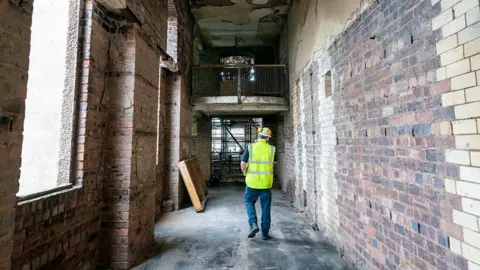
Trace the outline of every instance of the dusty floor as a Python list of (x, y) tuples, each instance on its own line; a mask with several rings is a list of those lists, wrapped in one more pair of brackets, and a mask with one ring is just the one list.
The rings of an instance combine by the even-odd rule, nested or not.
[[(281, 192), (274, 192), (272, 207), (272, 226), (271, 235), (275, 238), (268, 241), (262, 240), (261, 234), (257, 234), (255, 239), (247, 239), (248, 226), (243, 201), (243, 186), (224, 186), (210, 189), (209, 199), (206, 212), (197, 214), (192, 207), (175, 213), (167, 213), (156, 225), (155, 236), (158, 247), (153, 258), (134, 268), (136, 270), (173, 269), (289, 269), (305, 270), (310, 269), (323, 269), (342, 270), (349, 269), (334, 248), (323, 240), (320, 234), (310, 228), (302, 215), (292, 207), (290, 203), (283, 200)], [(260, 213), (259, 202), (257, 202), (257, 215)]]

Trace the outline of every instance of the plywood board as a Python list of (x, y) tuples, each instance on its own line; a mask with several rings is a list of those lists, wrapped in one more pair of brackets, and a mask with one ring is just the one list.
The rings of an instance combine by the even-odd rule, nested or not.
[(205, 210), (207, 198), (204, 188), (200, 179), (204, 178), (201, 175), (199, 176), (195, 163), (196, 158), (192, 158), (179, 163), (179, 167), (180, 171), (193, 205), (197, 212), (201, 212)]
[(197, 158), (194, 158), (193, 160), (193, 164), (197, 172), (197, 175), (199, 179), (199, 181), (202, 185), (205, 195), (208, 195), (208, 189), (207, 184), (201, 170), (200, 165)]

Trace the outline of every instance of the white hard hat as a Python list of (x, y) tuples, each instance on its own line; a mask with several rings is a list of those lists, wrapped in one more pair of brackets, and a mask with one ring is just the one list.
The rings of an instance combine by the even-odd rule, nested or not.
[(260, 128), (258, 129), (259, 135), (265, 136), (266, 137), (271, 137), (272, 133), (270, 129), (265, 127), (264, 128)]

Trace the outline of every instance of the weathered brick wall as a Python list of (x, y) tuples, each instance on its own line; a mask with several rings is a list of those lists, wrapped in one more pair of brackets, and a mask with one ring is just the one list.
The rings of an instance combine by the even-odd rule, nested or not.
[[(137, 15), (142, 5), (146, 20), (141, 26), (121, 25), (112, 20), (91, 0), (82, 1), (79, 69), (78, 124), (76, 131), (76, 180), (74, 188), (49, 194), (19, 203), (15, 213), (16, 195), (18, 184), (25, 95), (26, 90), (32, 1), (12, 1), (0, 1), (0, 13), (5, 20), (1, 22), (0, 33), (7, 41), (2, 48), (6, 50), (0, 65), (0, 71), (2, 92), (10, 94), (0, 102), (0, 136), (4, 136), (9, 148), (2, 148), (9, 159), (2, 162), (6, 168), (1, 174), (5, 189), (0, 190), (2, 245), (0, 249), (0, 268), (9, 269), (12, 260), (12, 269), (58, 269), (92, 269), (109, 267), (113, 269), (128, 269), (152, 241), (156, 203), (162, 200), (162, 195), (155, 196), (159, 187), (155, 180), (163, 173), (155, 162), (157, 135), (163, 127), (157, 125), (158, 98), (165, 104), (165, 87), (159, 87), (159, 53), (155, 45), (166, 48), (166, 20), (162, 25), (163, 16), (157, 16), (165, 2), (152, 1), (150, 6), (145, 6), (145, 1), (132, 3)], [(188, 105), (189, 79), (183, 81), (183, 106), (192, 118)], [(183, 71), (188, 77), (189, 63), (184, 59), (182, 63)], [(183, 135), (188, 152), (189, 132)], [(189, 55), (190, 51), (187, 43), (182, 51)], [(164, 31), (165, 46), (161, 45), (162, 35)], [(156, 25), (155, 32), (146, 25)], [(187, 30), (191, 28), (191, 22), (186, 22)], [(161, 106), (164, 115), (167, 107)], [(190, 125), (187, 119), (183, 125)], [(149, 24), (151, 17), (156, 18)], [(183, 42), (192, 42), (187, 38)]]
[(30, 39), (30, 31), (32, 11), (32, 1), (26, 1), (20, 4), (16, 1), (0, 1), (0, 16), (3, 20), (0, 24), (0, 82), (0, 91), (2, 95), (0, 102), (0, 139), (3, 145), (0, 149), (0, 218), (1, 222), (0, 231), (2, 236), (0, 240), (0, 269), (10, 269), (11, 263), (10, 259), (14, 245), (12, 241), (14, 234), (16, 196), (19, 186), (18, 181), (20, 173), (23, 124), (25, 113), (25, 103), (28, 75)]
[(132, 172), (134, 176), (133, 186), (130, 191), (130, 212), (129, 237), (130, 255), (133, 261), (137, 260), (152, 242), (153, 237), (155, 214), (156, 161), (155, 163), (156, 151), (155, 149), (157, 136), (157, 115), (158, 103), (156, 98), (158, 95), (158, 90), (160, 58), (156, 48), (152, 48), (144, 41), (139, 37), (136, 46), (136, 56), (135, 63), (136, 69), (135, 84), (134, 107), (134, 122), (133, 126), (134, 138), (133, 147), (134, 155), (132, 161)]
[(76, 175), (78, 183), (83, 186), (70, 190), (57, 192), (40, 198), (18, 203), (15, 224), (14, 252), (12, 258), (13, 262), (12, 269), (26, 269), (42, 267), (48, 269), (57, 267), (75, 269), (92, 269), (96, 268), (99, 255), (100, 212), (103, 168), (101, 151), (104, 138), (104, 128), (105, 123), (104, 106), (101, 99), (104, 91), (104, 73), (107, 65), (108, 37), (108, 31), (102, 28), (101, 14), (93, 12), (93, 1), (86, 1), (83, 12), (85, 20), (82, 26), (82, 39), (83, 49), (81, 53), (83, 68), (81, 72), (78, 119), (77, 152)]
[(178, 41), (178, 14), (173, 0), (169, 0), (168, 3), (168, 17), (167, 48), (167, 53), (171, 56), (176, 60), (177, 59)]
[(101, 257), (106, 261), (102, 262), (103, 267), (119, 269), (127, 268), (130, 254), (128, 246), (130, 242), (129, 235), (130, 222), (134, 213), (130, 211), (130, 197), (133, 193), (136, 178), (133, 174), (134, 147), (135, 136), (133, 126), (135, 104), (134, 104), (136, 76), (136, 52), (137, 32), (133, 29), (126, 28), (117, 34), (112, 31), (110, 39), (108, 76), (105, 103), (107, 107), (106, 120), (107, 137), (105, 147), (105, 180), (103, 196), (104, 203), (102, 217), (102, 251), (106, 252), (106, 256)]
[(181, 132), (180, 128), (181, 110), (181, 91), (182, 77), (178, 75), (170, 73), (167, 78), (166, 101), (165, 144), (165, 161), (167, 182), (165, 182), (164, 189), (165, 201), (163, 201), (163, 211), (171, 211), (180, 209), (180, 208), (183, 203), (184, 185), (180, 175), (178, 164), (181, 159), (181, 143), (180, 136)]
[(441, 105), (450, 113), (450, 118), (440, 124), (440, 133), (450, 140), (453, 134), (453, 141), (442, 150), (447, 164), (447, 168), (450, 172), (445, 180), (445, 189), (447, 199), (451, 200), (453, 208), (451, 213), (446, 212), (444, 222), (449, 241), (450, 249), (455, 253), (461, 255), (467, 259), (469, 269), (480, 269), (480, 263), (480, 180), (480, 87), (480, 9), (478, 1), (432, 1), (433, 4), (440, 5), (442, 13), (432, 20), (432, 26), (433, 30), (440, 29), (443, 38), (436, 44), (436, 54), (440, 56), (440, 68), (436, 70), (436, 79), (438, 83), (444, 86), (441, 90), (446, 92), (442, 94)]
[(191, 85), (191, 62), (193, 55), (192, 44), (193, 46), (193, 18), (188, 7), (188, 1), (180, 0), (174, 1), (178, 16), (178, 42), (177, 46), (179, 71), (175, 74), (170, 75), (167, 80), (167, 92), (166, 96), (167, 116), (166, 116), (168, 123), (165, 129), (168, 137), (165, 142), (166, 146), (166, 162), (168, 186), (164, 186), (164, 194), (168, 194), (167, 199), (164, 203), (164, 210), (169, 211), (174, 209), (177, 210), (183, 205), (188, 196), (178, 170), (178, 162), (191, 156), (192, 152), (191, 147), (191, 141), (192, 111), (190, 103)]
[[(478, 1), (445, 0), (439, 1), (419, 0), (414, 1), (374, 1), (349, 23), (341, 34), (325, 43), (327, 47), (319, 48), (299, 75), (291, 72), (291, 109), (285, 119), (286, 149), (294, 152), (296, 156), (286, 155), (286, 166), (296, 168), (288, 176), (287, 192), (299, 207), (305, 207), (307, 217), (360, 269), (478, 269), (478, 238), (478, 193), (475, 188), (476, 156), (478, 137), (478, 107), (475, 90), (478, 84), (477, 41), (480, 36), (478, 17)], [(327, 96), (328, 81), (327, 71), (331, 71), (333, 95)], [(295, 53), (290, 49), (290, 61), (297, 61)]]
[(192, 154), (197, 157), (203, 176), (206, 182), (210, 181), (211, 175), (211, 159), (212, 131), (211, 118), (205, 116), (197, 119), (194, 118), (192, 136)]
[(159, 74), (158, 70), (160, 65), (158, 52), (147, 44), (139, 33), (142, 29), (137, 30), (133, 28), (122, 26), (120, 32), (112, 34), (109, 54), (110, 60), (107, 100), (107, 136), (104, 202), (102, 225), (105, 249), (109, 250), (108, 267), (126, 269), (132, 265), (152, 241), (155, 212), (155, 197), (157, 172), (156, 163), (158, 93)]
[(156, 212), (155, 214), (158, 219), (162, 212), (162, 202), (165, 197), (164, 187), (168, 182), (166, 167), (166, 151), (165, 153), (166, 146), (167, 136), (170, 136), (166, 129), (166, 125), (168, 125), (166, 117), (167, 113), (166, 97), (167, 87), (167, 71), (160, 68), (159, 75), (159, 85), (158, 102), (159, 106), (158, 111), (158, 126), (157, 130), (158, 134), (157, 157), (157, 166), (156, 189), (156, 204), (155, 202)]
[(138, 19), (143, 30), (141, 33), (143, 38), (150, 44), (157, 44), (165, 53), (167, 50), (167, 34), (168, 12), (168, 0), (127, 0), (127, 7), (133, 12), (134, 16)]

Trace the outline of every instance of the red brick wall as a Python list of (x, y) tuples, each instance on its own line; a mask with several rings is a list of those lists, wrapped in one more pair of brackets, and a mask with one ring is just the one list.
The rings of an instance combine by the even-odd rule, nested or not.
[(167, 51), (167, 36), (168, 4), (168, 0), (128, 0), (127, 5), (131, 10), (135, 16), (140, 22), (144, 31), (140, 34), (144, 35), (143, 38), (152, 44), (158, 44), (163, 51)]
[(188, 1), (180, 0), (174, 1), (178, 16), (178, 59), (179, 73), (168, 75), (167, 84), (166, 102), (167, 110), (166, 117), (167, 121), (165, 129), (167, 136), (165, 143), (166, 168), (168, 183), (164, 190), (164, 194), (168, 194), (164, 203), (164, 210), (169, 211), (173, 209), (179, 209), (188, 198), (183, 181), (179, 175), (178, 166), (179, 161), (191, 156), (191, 136), (192, 112), (190, 102), (191, 72), (191, 61), (193, 54), (192, 46), (193, 42), (193, 18), (190, 12)]
[[(285, 120), (285, 143), (287, 175), (287, 192), (300, 208), (305, 207), (308, 218), (319, 226), (333, 243), (360, 269), (392, 269), (401, 266), (407, 269), (467, 269), (467, 260), (449, 250), (449, 235), (455, 235), (457, 227), (453, 226), (451, 212), (459, 203), (458, 196), (445, 194), (444, 178), (458, 177), (458, 169), (445, 163), (444, 150), (455, 145), (453, 137), (440, 135), (440, 122), (454, 119), (454, 110), (450, 107), (442, 107), (442, 93), (451, 89), (449, 81), (436, 82), (435, 70), (440, 67), (440, 58), (436, 53), (436, 44), (442, 37), (441, 31), (432, 31), (431, 20), (441, 12), (440, 2), (433, 6), (430, 0), (411, 1), (375, 1), (347, 28), (332, 43), (327, 50), (317, 52), (299, 78), (292, 78), (290, 101), (292, 108)], [(333, 75), (333, 96), (325, 97), (326, 79), (325, 75), (329, 70)]]
[[(152, 39), (143, 39), (149, 35), (150, 28), (140, 28), (132, 32), (119, 32), (119, 25), (102, 12), (91, 0), (87, 0), (81, 13), (83, 17), (81, 31), (78, 108), (78, 123), (76, 138), (76, 185), (72, 189), (61, 191), (18, 203), (16, 218), (14, 214), (18, 185), (24, 105), (27, 77), (31, 14), (31, 6), (26, 1), (12, 1), (0, 2), (2, 17), (11, 19), (2, 22), (0, 35), (10, 42), (1, 47), (8, 53), (1, 56), (0, 71), (2, 92), (11, 94), (11, 99), (1, 99), (0, 110), (2, 118), (0, 136), (4, 136), (9, 144), (5, 154), (9, 159), (5, 161), (1, 159), (0, 164), (7, 167), (0, 174), (7, 189), (0, 190), (2, 244), (0, 250), (0, 269), (8, 269), (12, 258), (12, 269), (36, 268), (94, 269), (108, 265), (113, 269), (126, 269), (134, 263), (153, 240), (157, 169), (155, 162), (157, 129), (157, 101), (159, 85), (159, 53), (153, 44), (161, 39), (160, 35)], [(10, 59), (6, 56), (14, 54), (15, 58)], [(162, 28), (166, 30), (166, 20)], [(155, 5), (162, 4), (155, 0)]]
[(14, 246), (12, 242), (14, 233), (16, 196), (19, 186), (18, 181), (20, 174), (23, 123), (25, 112), (25, 103), (28, 74), (28, 68), (30, 41), (30, 34), (32, 3), (28, 2), (18, 3), (18, 1), (0, 1), (0, 16), (2, 20), (0, 30), (0, 82), (0, 92), (2, 96), (0, 100), (0, 140), (3, 144), (0, 148), (0, 217), (2, 221), (0, 229), (0, 269), (10, 269), (10, 258)]
[(156, 49), (151, 47), (141, 38), (137, 37), (135, 64), (136, 68), (135, 75), (134, 112), (133, 128), (134, 136), (133, 146), (132, 169), (133, 179), (130, 194), (130, 212), (129, 236), (130, 254), (133, 263), (143, 253), (153, 240), (155, 214), (156, 161), (155, 163), (156, 150), (155, 150), (157, 135), (157, 114), (158, 104), (157, 100), (159, 88), (159, 74), (158, 69), (160, 65), (160, 60), (159, 55)]
[(165, 129), (168, 124), (166, 117), (167, 108), (166, 103), (167, 79), (167, 71), (162, 69), (161, 68), (159, 76), (159, 85), (158, 102), (159, 106), (158, 119), (158, 138), (157, 167), (156, 190), (156, 212), (155, 214), (157, 218), (161, 216), (162, 210), (162, 202), (165, 198), (164, 189), (164, 185), (168, 184), (167, 172), (165, 162), (167, 157), (165, 152), (166, 142), (168, 134)]
[[(83, 68), (81, 72), (78, 116), (79, 120), (77, 142), (78, 148), (76, 157), (77, 161), (77, 181), (83, 186), (70, 190), (57, 192), (40, 198), (18, 203), (15, 224), (14, 252), (12, 257), (13, 263), (12, 269), (20, 269), (24, 267), (38, 268), (42, 266), (47, 269), (55, 267), (74, 269), (91, 269), (96, 268), (99, 250), (100, 212), (103, 168), (101, 151), (104, 138), (104, 106), (101, 99), (104, 89), (104, 74), (107, 65), (108, 33), (101, 25), (101, 14), (95, 13), (92, 24), (86, 23), (84, 26), (82, 40), (90, 40), (91, 34), (91, 42), (84, 43), (82, 58)], [(92, 2), (88, 1), (84, 13), (87, 19), (92, 17)]]

